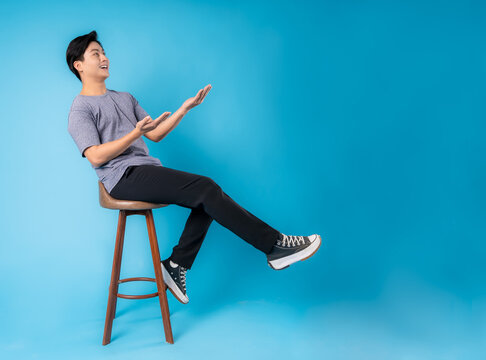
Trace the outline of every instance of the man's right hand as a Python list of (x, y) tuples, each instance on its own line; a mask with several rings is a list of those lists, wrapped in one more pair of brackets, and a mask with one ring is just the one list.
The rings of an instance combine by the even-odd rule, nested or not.
[(154, 129), (172, 113), (168, 112), (164, 112), (164, 113), (154, 120), (152, 120), (150, 116), (148, 116), (138, 122), (137, 121), (136, 128), (140, 134), (141, 135)]

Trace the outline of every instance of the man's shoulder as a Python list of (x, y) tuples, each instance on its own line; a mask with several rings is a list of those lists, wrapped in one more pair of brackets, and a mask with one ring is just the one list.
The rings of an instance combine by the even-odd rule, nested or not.
[(85, 100), (84, 102), (84, 99), (78, 95), (73, 99), (73, 100), (71, 104), (70, 111), (70, 112), (78, 110), (84, 110), (89, 109), (89, 106)]
[(73, 100), (70, 108), (70, 112), (75, 111), (88, 111), (92, 112), (93, 110), (93, 105), (87, 100), (83, 97), (79, 96), (76, 96)]

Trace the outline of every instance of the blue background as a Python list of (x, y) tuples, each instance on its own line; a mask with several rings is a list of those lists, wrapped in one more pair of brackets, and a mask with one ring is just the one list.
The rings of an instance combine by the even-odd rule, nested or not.
[[(0, 4), (2, 135), (0, 146), (2, 177), (0, 264), (0, 350), (3, 359), (134, 359), (251, 358), (380, 359), (486, 359), (486, 289), (485, 278), (486, 232), (485, 101), (486, 71), (485, 4), (478, 1), (243, 1), (236, 3), (212, 1), (106, 1), (61, 2), (7, 1)], [(160, 144), (144, 138), (152, 154), (166, 166), (212, 177), (236, 201), (281, 232), (296, 235), (322, 234), (323, 244), (315, 256), (280, 272), (270, 269), (263, 254), (214, 221), (187, 278), (189, 305), (180, 304), (168, 293), (175, 344), (165, 342), (158, 300), (119, 300), (111, 344), (101, 346), (118, 212), (99, 207), (96, 173), (81, 155), (67, 131), (67, 117), (73, 99), (81, 90), (81, 84), (68, 68), (64, 54), (71, 39), (96, 29), (111, 64), (106, 88), (131, 92), (154, 119), (165, 111), (173, 111), (208, 83), (213, 87), (202, 104), (190, 111)], [(154, 276), (144, 217), (128, 217), (121, 277)], [(162, 258), (168, 256), (183, 230), (190, 209), (172, 205), (154, 212)], [(120, 284), (120, 293), (153, 293), (154, 283)]]

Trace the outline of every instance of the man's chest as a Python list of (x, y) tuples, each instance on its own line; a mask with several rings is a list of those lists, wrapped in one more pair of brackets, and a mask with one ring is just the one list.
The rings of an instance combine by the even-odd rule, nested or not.
[(97, 107), (94, 114), (95, 123), (99, 133), (102, 138), (118, 138), (125, 135), (131, 131), (136, 127), (136, 119), (133, 108), (119, 104), (110, 104), (112, 103)]

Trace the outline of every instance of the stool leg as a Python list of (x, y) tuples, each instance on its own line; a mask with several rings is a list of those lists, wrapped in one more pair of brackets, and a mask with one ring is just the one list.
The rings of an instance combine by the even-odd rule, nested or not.
[(115, 315), (117, 299), (119, 280), (120, 275), (122, 254), (126, 221), (126, 212), (123, 210), (119, 210), (119, 215), (113, 262), (109, 292), (108, 302), (106, 315), (104, 332), (102, 345), (110, 344), (111, 338), (112, 326)]
[(163, 320), (166, 342), (173, 344), (174, 343), (170, 320), (170, 316), (166, 292), (167, 287), (163, 279), (161, 265), (160, 261), (161, 261), (157, 239), (155, 229), (152, 210), (148, 209), (145, 213), (148, 232), (154, 267), (155, 276), (158, 292), (158, 296)]

